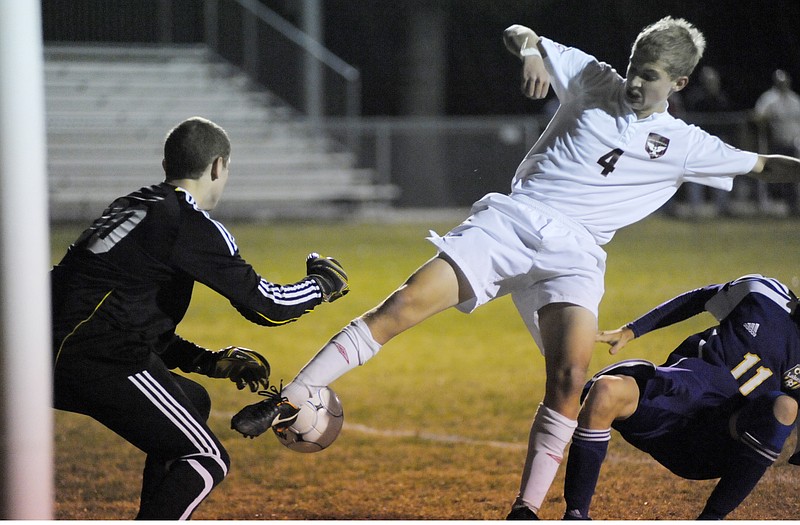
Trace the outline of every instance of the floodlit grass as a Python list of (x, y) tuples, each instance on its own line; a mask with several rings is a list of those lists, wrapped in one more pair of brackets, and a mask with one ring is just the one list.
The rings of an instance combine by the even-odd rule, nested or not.
[[(301, 455), (285, 449), (270, 435), (247, 441), (229, 429), (230, 416), (243, 406), (260, 399), (224, 381), (198, 378), (210, 391), (214, 403), (211, 424), (233, 457), (232, 473), (193, 516), (200, 519), (503, 519), (517, 490), (531, 418), (543, 393), (543, 361), (508, 298), (502, 298), (467, 316), (450, 310), (395, 338), (373, 360), (333, 384), (345, 407), (345, 428), (334, 446), (319, 454)], [(178, 333), (212, 349), (234, 344), (262, 351), (272, 364), (272, 381), (289, 380), (326, 340), (354, 317), (377, 304), (435, 252), (424, 239), (429, 228), (443, 233), (456, 223), (412, 224), (228, 224), (246, 258), (269, 280), (288, 284), (304, 276), (304, 257), (310, 250), (337, 257), (351, 276), (352, 292), (339, 302), (324, 304), (295, 324), (268, 329), (247, 323), (226, 301), (202, 286), (197, 287), (191, 308)], [(601, 307), (601, 328), (614, 328), (678, 293), (707, 283), (725, 281), (746, 273), (764, 272), (800, 290), (800, 237), (798, 221), (760, 220), (682, 222), (653, 218), (620, 232), (608, 247), (607, 292)], [(58, 519), (132, 519), (137, 508), (142, 454), (103, 427), (83, 416), (56, 412), (57, 514)], [(615, 436), (594, 502), (596, 519), (694, 519), (714, 482), (688, 482), (677, 478)], [(783, 456), (732, 519), (795, 519), (800, 502), (794, 495), (800, 471), (786, 464)], [(707, 314), (632, 342), (621, 356), (613, 358), (599, 345), (591, 366), (593, 372), (618, 359), (635, 356), (660, 361), (682, 338), (714, 322)], [(542, 511), (543, 518), (560, 519), (563, 468)], [(80, 229), (67, 226), (52, 229), (54, 262)]]

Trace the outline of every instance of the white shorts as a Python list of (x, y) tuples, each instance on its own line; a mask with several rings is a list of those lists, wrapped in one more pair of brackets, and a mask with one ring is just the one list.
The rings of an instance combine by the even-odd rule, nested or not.
[(564, 302), (584, 307), (597, 316), (599, 303), (603, 296), (606, 253), (596, 242), (591, 234), (578, 223), (549, 207), (525, 196), (490, 193), (473, 205), (470, 217), (442, 237), (433, 232), (428, 238), (463, 274), (472, 288), (473, 297), (456, 307), (466, 313), (496, 298), (511, 293), (516, 307), (540, 348), (542, 348), (538, 325), (538, 310), (547, 304)]

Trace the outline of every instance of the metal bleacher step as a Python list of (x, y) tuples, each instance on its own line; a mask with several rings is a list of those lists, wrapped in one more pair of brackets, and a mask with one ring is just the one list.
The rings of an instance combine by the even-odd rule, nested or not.
[(231, 175), (218, 211), (222, 216), (245, 219), (351, 213), (363, 206), (385, 206), (397, 197), (396, 187), (374, 183), (374, 171), (358, 167), (356, 157), (330, 137), (293, 124), (300, 118), (294, 111), (264, 89), (253, 85), (243, 73), (207, 52), (203, 46), (164, 46), (50, 45), (45, 47), (45, 80), (51, 220), (88, 220), (97, 216), (112, 199), (142, 186), (160, 182), (163, 139), (170, 128), (186, 118), (197, 115), (211, 119), (227, 129), (232, 141)]

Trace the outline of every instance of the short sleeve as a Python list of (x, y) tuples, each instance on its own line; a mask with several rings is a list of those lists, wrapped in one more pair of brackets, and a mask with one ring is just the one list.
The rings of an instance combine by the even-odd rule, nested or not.
[(693, 136), (689, 138), (693, 144), (686, 161), (684, 181), (693, 182), (728, 191), (732, 190), (733, 178), (738, 175), (749, 173), (757, 162), (758, 154), (733, 147), (723, 141), (719, 138), (706, 132), (695, 126), (691, 126)]

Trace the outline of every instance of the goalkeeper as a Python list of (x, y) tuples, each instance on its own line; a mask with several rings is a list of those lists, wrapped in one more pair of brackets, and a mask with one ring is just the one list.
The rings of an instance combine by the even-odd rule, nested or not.
[[(258, 353), (234, 346), (213, 353), (176, 335), (175, 330), (189, 306), (194, 282), (201, 282), (225, 297), (246, 319), (264, 326), (280, 326), (295, 320), (321, 303), (335, 300), (348, 292), (347, 276), (336, 261), (313, 254), (306, 261), (307, 276), (292, 285), (278, 285), (263, 279), (240, 255), (236, 242), (224, 226), (207, 215), (217, 204), (229, 175), (230, 142), (223, 128), (197, 116), (181, 123), (167, 135), (164, 147), (165, 182), (138, 190), (115, 200), (93, 224), (83, 232), (51, 272), (54, 363), (54, 407), (91, 416), (146, 453), (138, 519), (186, 519), (227, 474), (230, 464), (228, 453), (206, 423), (212, 406), (207, 391), (198, 383), (170, 371), (174, 369), (234, 381), (239, 389), (267, 390), (270, 367)], [(276, 424), (290, 425), (298, 412), (290, 405), (276, 400), (273, 419)]]

